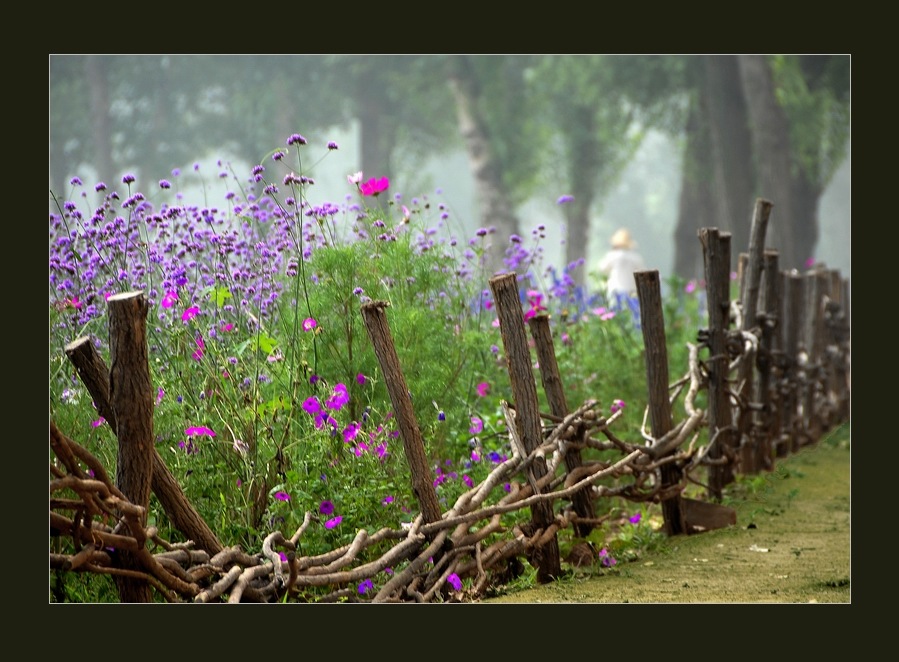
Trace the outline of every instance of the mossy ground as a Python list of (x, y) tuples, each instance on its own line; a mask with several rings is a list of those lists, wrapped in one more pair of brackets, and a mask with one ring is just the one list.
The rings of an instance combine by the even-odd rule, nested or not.
[(621, 564), (610, 570), (572, 570), (562, 580), (485, 599), (485, 603), (851, 603), (850, 462), (849, 425), (791, 456), (777, 460), (775, 470), (750, 480), (743, 480), (729, 489), (724, 501), (737, 510), (737, 526), (667, 540), (662, 550), (643, 554), (635, 561)]

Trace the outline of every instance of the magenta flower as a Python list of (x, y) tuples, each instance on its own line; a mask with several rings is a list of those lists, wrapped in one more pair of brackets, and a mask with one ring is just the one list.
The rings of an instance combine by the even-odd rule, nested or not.
[(337, 383), (334, 388), (331, 395), (325, 403), (325, 405), (328, 409), (335, 410), (341, 409), (349, 400), (347, 388), (344, 383)]
[(685, 291), (687, 294), (691, 294), (696, 290), (697, 284), (696, 280), (690, 280), (685, 286)]
[(363, 385), (366, 383), (367, 379), (364, 374), (360, 373), (356, 375), (356, 380), (359, 385)]
[(202, 337), (198, 336), (195, 341), (197, 348), (192, 354), (192, 358), (198, 361), (201, 360), (204, 355), (205, 344)]
[(612, 414), (614, 414), (619, 411), (625, 409), (625, 402), (619, 399), (615, 399), (612, 403), (610, 410)]
[(335, 517), (325, 522), (325, 528), (329, 529), (333, 529), (339, 525), (342, 521), (343, 517), (339, 515), (339, 516)]
[(462, 582), (459, 576), (455, 573), (451, 573), (451, 574), (447, 576), (447, 582), (452, 585), (455, 590), (458, 591), (462, 589)]
[(283, 491), (279, 491), (275, 493), (274, 498), (277, 500), (286, 502), (290, 500), (290, 495)]
[(324, 515), (329, 515), (333, 513), (335, 507), (333, 503), (329, 500), (325, 500), (320, 503), (319, 508), (319, 512)]
[(637, 511), (634, 515), (628, 518), (630, 523), (635, 524), (639, 523), (641, 521), (642, 513)]
[(484, 425), (482, 420), (476, 416), (472, 416), (470, 419), (472, 424), (469, 430), (470, 434), (478, 434), (483, 431)]
[(609, 567), (613, 566), (617, 564), (617, 560), (613, 557), (611, 555), (606, 548), (602, 548), (599, 553), (601, 564), (605, 567)]
[(312, 415), (318, 414), (321, 410), (321, 404), (315, 396), (311, 396), (304, 401), (302, 405), (303, 410)]
[(476, 386), (477, 393), (479, 397), (485, 397), (489, 393), (490, 387), (489, 383), (485, 382), (481, 382)]
[(470, 488), (472, 488), (474, 484), (472, 478), (466, 474), (464, 475), (463, 476), (463, 482)]
[(100, 418), (96, 420), (91, 422), (91, 427), (96, 428), (106, 422), (104, 418), (100, 416)]
[(343, 433), (343, 438), (345, 443), (349, 443), (355, 439), (361, 429), (358, 423), (352, 422), (344, 428)]
[(382, 505), (387, 506), (394, 501), (394, 497), (390, 495), (386, 495), (381, 501)]
[(302, 323), (302, 329), (307, 332), (313, 330), (317, 325), (317, 321), (313, 318), (306, 318)]
[(182, 314), (181, 318), (183, 323), (187, 323), (195, 317), (200, 313), (200, 309), (196, 306), (193, 306), (186, 309)]
[(388, 189), (389, 185), (389, 180), (386, 176), (379, 178), (372, 178), (360, 184), (360, 190), (363, 196), (376, 196), (380, 193)]
[(184, 433), (188, 436), (207, 435), (211, 437), (215, 437), (216, 433), (211, 429), (207, 427), (203, 426), (192, 426), (185, 429)]
[[(164, 296), (161, 302), (162, 307), (167, 309), (172, 307), (178, 298), (176, 291), (168, 291)], [(183, 314), (181, 319), (184, 319)]]

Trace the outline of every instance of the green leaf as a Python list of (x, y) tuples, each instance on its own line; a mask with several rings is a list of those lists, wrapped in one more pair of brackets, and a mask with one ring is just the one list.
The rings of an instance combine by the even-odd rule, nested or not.
[(210, 301), (214, 303), (217, 307), (221, 307), (229, 299), (233, 298), (229, 288), (222, 286), (221, 286), (211, 288), (210, 295)]

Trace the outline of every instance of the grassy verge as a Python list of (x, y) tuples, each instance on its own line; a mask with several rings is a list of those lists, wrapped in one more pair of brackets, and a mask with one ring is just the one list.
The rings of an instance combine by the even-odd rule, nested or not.
[(483, 601), (492, 603), (851, 603), (850, 580), (850, 431), (848, 425), (793, 456), (779, 460), (775, 471), (751, 478), (743, 477), (728, 489), (725, 501), (737, 510), (737, 525), (726, 529), (668, 539), (662, 549), (611, 569), (574, 569), (567, 577), (555, 583), (503, 594)]

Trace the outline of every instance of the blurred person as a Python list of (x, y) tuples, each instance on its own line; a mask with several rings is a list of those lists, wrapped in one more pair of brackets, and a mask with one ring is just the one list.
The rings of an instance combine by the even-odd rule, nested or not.
[(618, 310), (627, 307), (630, 299), (636, 298), (636, 285), (633, 272), (645, 269), (643, 257), (637, 250), (637, 245), (626, 228), (620, 228), (612, 236), (610, 240), (611, 249), (601, 259), (598, 265), (599, 270), (606, 278), (607, 303)]

